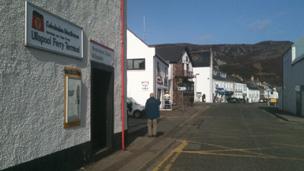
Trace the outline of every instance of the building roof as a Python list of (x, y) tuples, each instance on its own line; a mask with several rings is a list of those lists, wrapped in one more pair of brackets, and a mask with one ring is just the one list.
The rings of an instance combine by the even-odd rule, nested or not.
[(213, 75), (213, 79), (215, 80), (222, 81), (230, 82), (239, 83), (246, 84), (244, 83), (239, 79), (235, 77), (227, 76), (229, 77), (224, 78), (219, 75)]
[(168, 60), (167, 62), (162, 56), (161, 58), (161, 56), (156, 54), (155, 57), (162, 61), (165, 65), (169, 66)]
[(189, 54), (185, 46), (155, 46), (156, 54), (160, 56), (171, 63), (179, 63), (183, 54), (186, 52)]
[(247, 85), (248, 89), (255, 90), (259, 90), (259, 88), (254, 82), (251, 82), (247, 83)]
[(199, 51), (195, 52), (192, 52), (190, 56), (192, 59), (193, 68), (194, 67), (206, 67), (210, 66), (211, 52), (209, 51)]

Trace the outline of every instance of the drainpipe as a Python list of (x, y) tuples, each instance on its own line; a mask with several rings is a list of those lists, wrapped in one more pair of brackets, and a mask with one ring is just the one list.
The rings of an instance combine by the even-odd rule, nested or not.
[(121, 110), (122, 134), (121, 141), (122, 139), (121, 146), (121, 150), (125, 150), (125, 70), (124, 66), (125, 56), (125, 12), (124, 5), (125, 7), (124, 0), (120, 0), (120, 28), (121, 26), (120, 35), (120, 44), (121, 50), (120, 48), (121, 56), (121, 61), (120, 59), (121, 65), (121, 88), (122, 86), (121, 95)]

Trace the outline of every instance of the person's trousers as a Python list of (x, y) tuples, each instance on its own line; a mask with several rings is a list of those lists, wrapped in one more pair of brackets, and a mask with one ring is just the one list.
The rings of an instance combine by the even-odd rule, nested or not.
[(157, 134), (157, 119), (148, 119), (147, 125), (148, 129), (148, 136), (156, 136)]

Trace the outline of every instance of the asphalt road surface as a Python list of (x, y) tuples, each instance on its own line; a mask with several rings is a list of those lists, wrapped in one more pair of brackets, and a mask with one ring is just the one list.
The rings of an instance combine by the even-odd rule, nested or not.
[(304, 123), (284, 121), (265, 111), (264, 107), (260, 105), (244, 104), (215, 104), (210, 106), (209, 109), (196, 115), (191, 121), (187, 123), (174, 135), (177, 140), (178, 145), (171, 149), (155, 163), (152, 170), (204, 170), (211, 171), (216, 170), (221, 171), (225, 170), (242, 171), (265, 171), (272, 171), (284, 170), (289, 171), (304, 170)]

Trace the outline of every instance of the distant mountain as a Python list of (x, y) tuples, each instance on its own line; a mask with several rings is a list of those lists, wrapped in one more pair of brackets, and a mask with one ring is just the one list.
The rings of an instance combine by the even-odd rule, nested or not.
[(191, 54), (199, 51), (203, 51), (207, 50), (212, 49), (214, 57), (214, 69), (227, 73), (228, 75), (232, 75), (240, 77), (244, 80), (249, 80), (252, 76), (256, 79), (261, 81), (265, 81), (270, 84), (276, 86), (280, 86), (282, 81), (282, 58), (287, 49), (291, 46), (292, 42), (288, 41), (264, 41), (254, 44), (229, 44), (207, 45), (200, 45), (183, 43), (173, 44), (166, 44), (152, 45), (158, 48), (177, 48), (175, 49), (187, 48)]

